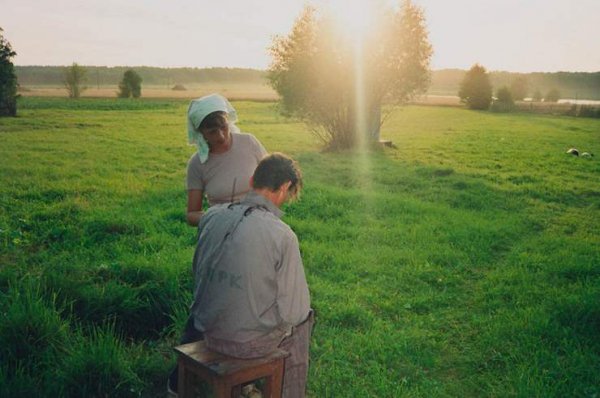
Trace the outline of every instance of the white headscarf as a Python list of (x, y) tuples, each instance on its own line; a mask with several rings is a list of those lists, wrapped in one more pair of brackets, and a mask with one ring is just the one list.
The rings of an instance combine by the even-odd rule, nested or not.
[(237, 120), (237, 114), (235, 110), (226, 98), (218, 94), (211, 94), (191, 101), (188, 109), (187, 116), (188, 141), (190, 145), (196, 145), (198, 149), (198, 156), (201, 163), (205, 163), (208, 158), (209, 152), (209, 148), (207, 143), (202, 135), (198, 130), (199, 126), (204, 118), (211, 113), (217, 111), (222, 111), (227, 113), (229, 122), (234, 124)]

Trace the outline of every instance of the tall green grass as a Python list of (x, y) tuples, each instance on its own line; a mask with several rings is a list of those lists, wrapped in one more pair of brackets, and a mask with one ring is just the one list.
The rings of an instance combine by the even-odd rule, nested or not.
[[(483, 113), (449, 108), (411, 107), (395, 110), (381, 133), (397, 147), (368, 153), (320, 153), (318, 143), (302, 124), (278, 116), (274, 103), (236, 102), (242, 130), (255, 134), (270, 151), (285, 151), (299, 160), (307, 182), (300, 201), (286, 207), (285, 219), (298, 234), (317, 319), (311, 346), (310, 397), (493, 396), (595, 397), (600, 393), (600, 160), (577, 158), (564, 153), (571, 146), (600, 155), (600, 121), (562, 117)], [(28, 98), (20, 103), (20, 117), (0, 120), (0, 396), (164, 396), (165, 377), (175, 361), (171, 351), (185, 322), (192, 286), (190, 266), (196, 235), (185, 223), (184, 166), (193, 149), (185, 144), (185, 101), (53, 100)]]

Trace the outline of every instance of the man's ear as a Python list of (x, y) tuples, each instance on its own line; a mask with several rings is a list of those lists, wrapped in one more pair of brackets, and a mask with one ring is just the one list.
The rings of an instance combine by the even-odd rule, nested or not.
[(282, 189), (283, 189), (285, 193), (287, 193), (292, 183), (293, 182), (289, 181), (285, 183), (279, 188)]
[(249, 180), (249, 184), (250, 188), (253, 188), (254, 184), (253, 183), (253, 176), (251, 176)]
[(288, 193), (289, 191), (289, 189), (292, 183), (293, 182), (289, 181), (281, 185), (280, 189), (279, 187), (280, 193), (281, 195), (282, 193), (284, 200), (282, 201), (285, 201), (289, 199)]

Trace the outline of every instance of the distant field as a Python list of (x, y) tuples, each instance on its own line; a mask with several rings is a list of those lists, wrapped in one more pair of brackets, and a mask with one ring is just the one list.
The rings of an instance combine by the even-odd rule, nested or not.
[[(298, 234), (317, 321), (311, 343), (310, 397), (596, 397), (600, 396), (600, 124), (600, 120), (538, 115), (477, 112), (454, 107), (412, 106), (396, 110), (383, 127), (382, 138), (392, 140), (396, 147), (374, 152), (323, 153), (303, 124), (278, 116), (274, 103), (237, 101), (241, 130), (255, 134), (270, 151), (284, 151), (298, 158), (307, 182), (300, 201), (286, 208), (284, 219)], [(0, 120), (0, 397), (60, 396), (165, 397), (165, 378), (174, 360), (172, 352), (186, 317), (192, 286), (190, 265), (197, 233), (184, 222), (186, 161), (194, 149), (186, 144), (185, 123), (186, 99), (146, 99), (131, 101), (106, 98), (78, 100), (22, 97), (18, 117)], [(564, 154), (572, 146), (597, 156), (587, 159)]]

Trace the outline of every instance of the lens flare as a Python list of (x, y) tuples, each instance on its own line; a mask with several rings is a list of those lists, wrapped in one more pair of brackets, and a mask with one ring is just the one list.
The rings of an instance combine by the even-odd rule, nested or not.
[(328, 4), (329, 11), (336, 21), (346, 36), (351, 39), (362, 39), (368, 32), (374, 21), (373, 8), (368, 0), (331, 0)]

